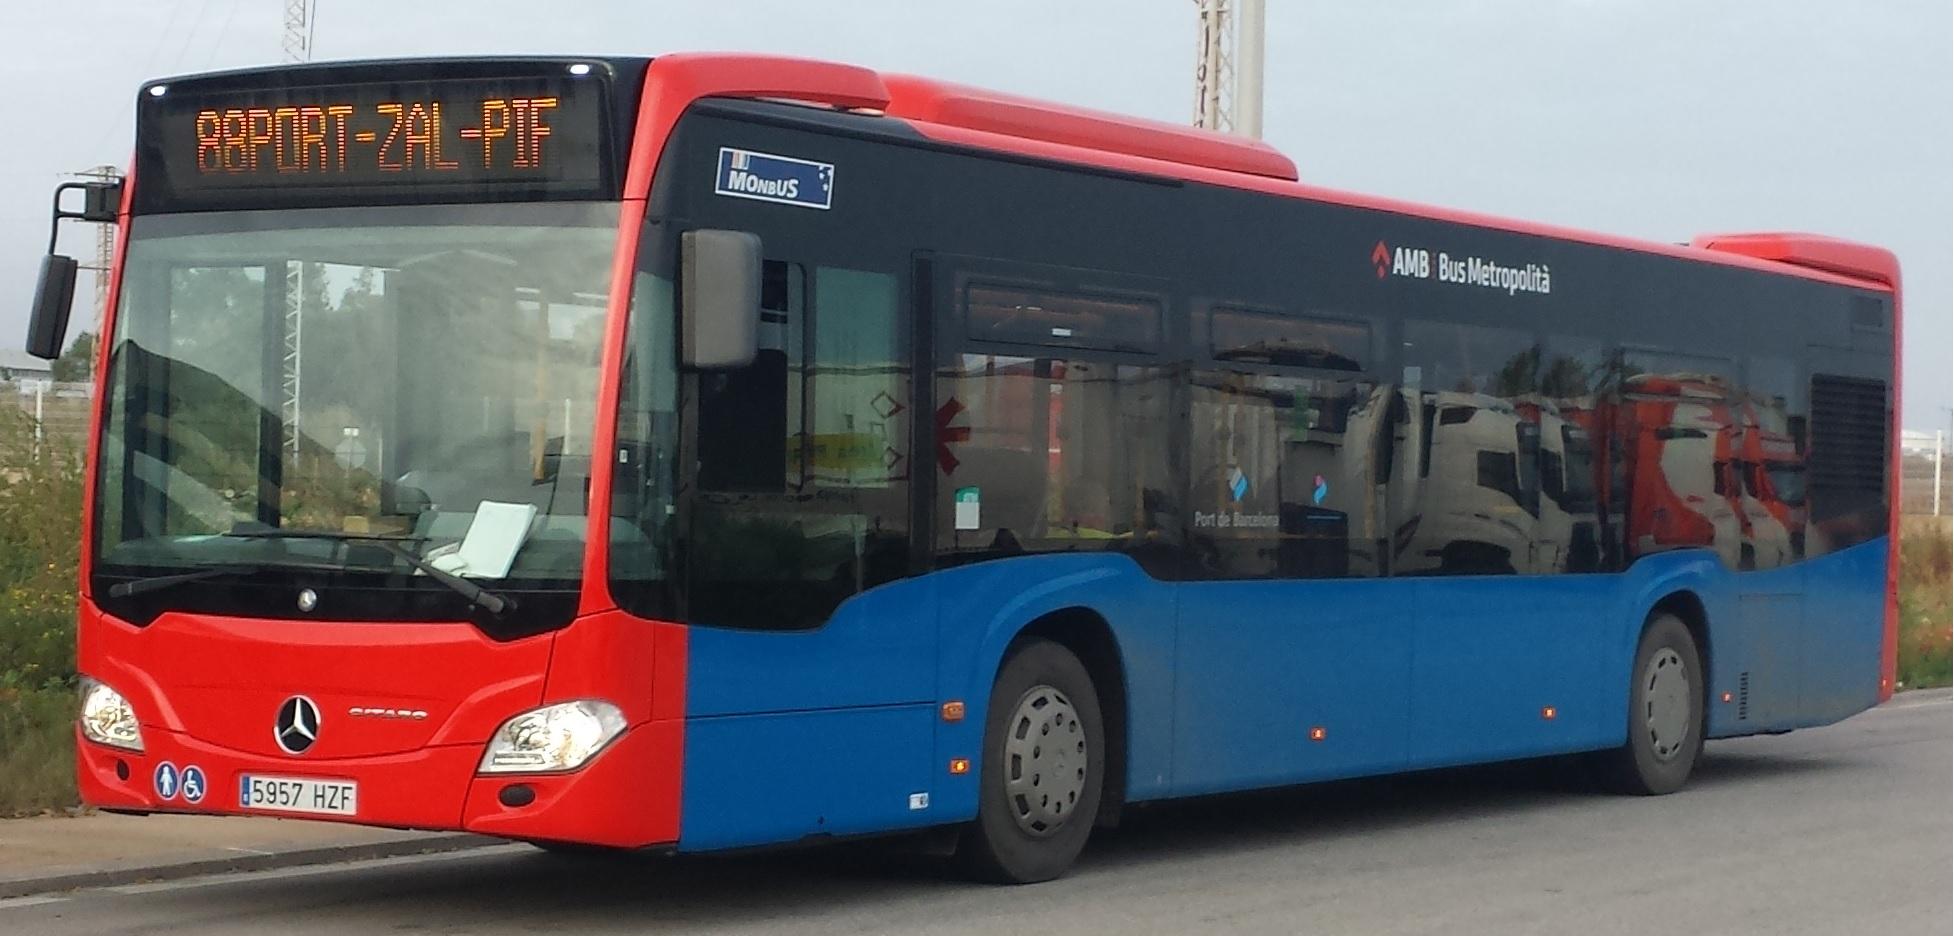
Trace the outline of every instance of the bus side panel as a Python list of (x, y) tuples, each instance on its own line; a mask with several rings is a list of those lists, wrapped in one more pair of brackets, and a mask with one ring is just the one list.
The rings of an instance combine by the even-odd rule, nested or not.
[(686, 715), (691, 718), (762, 712), (797, 711), (929, 702), (935, 698), (934, 669), (937, 640), (934, 609), (937, 589), (933, 578), (926, 576), (887, 583), (845, 600), (820, 629), (795, 631), (737, 630), (696, 625), (690, 629)]
[(685, 790), (679, 849), (693, 851), (798, 841), (812, 836), (865, 834), (945, 822), (930, 806), (931, 769), (922, 755), (930, 749), (935, 705), (915, 705), (695, 718), (686, 727)]
[(1803, 563), (1809, 584), (1799, 653), (1802, 684), (1798, 709), (1800, 727), (1832, 723), (1877, 704), (1880, 678), (1880, 649), (1884, 631), (1888, 539), (1882, 536)]
[(1407, 677), (1411, 666), (1413, 618), (1404, 583), (1372, 579), (1192, 582), (1180, 584), (1179, 690), (1176, 707), (1175, 794), (1189, 795), (1384, 772), (1402, 768), (1406, 759)]
[[(984, 562), (935, 573), (940, 603), (942, 646), (938, 666), (943, 699), (965, 701), (967, 714), (958, 722), (938, 722), (936, 770), (941, 781), (933, 789), (932, 811), (939, 821), (955, 821), (975, 816), (989, 694), (1007, 648), (1025, 626), (1052, 612), (1076, 608), (1088, 609), (1106, 621), (1117, 644), (1126, 692), (1126, 801), (1133, 802), (1166, 796), (1170, 788), (1174, 717), (1175, 587), (1147, 576), (1130, 558), (1112, 552), (1030, 556)], [(954, 758), (969, 758), (969, 773), (951, 778), (944, 768)]]
[(1620, 648), (1624, 619), (1631, 615), (1621, 577), (1610, 575), (1558, 575), (1554, 576), (1465, 576), (1419, 579), (1408, 597), (1417, 609), (1416, 650), (1409, 693), (1412, 697), (1411, 766), (1430, 767), (1592, 749), (1618, 742), (1623, 730), (1620, 680), (1609, 675), (1626, 671)]

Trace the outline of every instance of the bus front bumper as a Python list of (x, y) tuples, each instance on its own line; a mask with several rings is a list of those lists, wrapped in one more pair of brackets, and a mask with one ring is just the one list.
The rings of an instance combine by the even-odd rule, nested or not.
[[(391, 755), (338, 759), (272, 758), (228, 749), (155, 726), (143, 725), (143, 752), (128, 751), (89, 741), (76, 729), (78, 781), (83, 802), (112, 811), (275, 816), (407, 829), (465, 831), (507, 838), (635, 848), (672, 844), (678, 840), (676, 753), (682, 743), (682, 721), (650, 721), (629, 729), (578, 770), (563, 773), (477, 775), (483, 745), (433, 746)], [(323, 811), (330, 807), (349, 809), (337, 796), (314, 798), (315, 811), (243, 805), (244, 788), (251, 777), (322, 782), (327, 788), (353, 784), (350, 811)]]

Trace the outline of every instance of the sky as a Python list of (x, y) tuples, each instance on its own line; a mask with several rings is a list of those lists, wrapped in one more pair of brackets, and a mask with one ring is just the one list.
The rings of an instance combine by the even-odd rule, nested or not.
[[(1904, 425), (1925, 430), (1948, 426), (1954, 278), (1954, 32), (1948, 0), (1371, 0), (1268, 0), (1265, 138), (1294, 159), (1306, 181), (1319, 185), (1671, 242), (1705, 232), (1805, 230), (1883, 245), (1900, 255), (1905, 285)], [(549, 3), (317, 0), (315, 59), (488, 53), (647, 54), (685, 50), (753, 50), (853, 62), (1184, 123), (1191, 112), (1196, 7), (1188, 0), (846, 0), (553, 0)], [(14, 5), (0, 16), (0, 76), (19, 91), (0, 99), (0, 119), (13, 128), (0, 148), (0, 297), (0, 347), (19, 347), (47, 228), (49, 195), (63, 172), (129, 159), (134, 94), (146, 78), (279, 61), (284, 0), (66, 0)], [(83, 226), (70, 225), (61, 248), (87, 259), (94, 243)], [(87, 320), (88, 283), (78, 289), (78, 322)]]

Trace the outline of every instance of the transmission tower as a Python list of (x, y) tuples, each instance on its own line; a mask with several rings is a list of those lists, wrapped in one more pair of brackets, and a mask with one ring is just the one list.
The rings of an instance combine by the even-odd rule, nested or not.
[(286, 61), (293, 63), (309, 62), (311, 58), (312, 23), (316, 15), (316, 0), (284, 0), (284, 28), (282, 46)]
[(1261, 135), (1265, 0), (1194, 0), (1198, 10), (1194, 119), (1195, 126), (1257, 138)]
[[(303, 299), (305, 292), (305, 263), (294, 260), (286, 263), (285, 292), (285, 315), (282, 348), (281, 387), (281, 419), (284, 435), (282, 442), (296, 464), (303, 435), (300, 427), (302, 390)], [(284, 0), (284, 23), (282, 46), (286, 61), (293, 63), (309, 62), (312, 51), (312, 29), (316, 19), (317, 0)]]
[[(99, 337), (105, 313), (108, 288), (115, 244), (116, 226), (112, 223), (101, 223), (96, 225), (96, 248), (93, 262), (79, 266), (94, 273), (94, 301), (95, 323), (93, 330)], [(111, 182), (121, 179), (121, 172), (111, 165), (100, 165), (71, 174), (75, 177), (102, 182)]]

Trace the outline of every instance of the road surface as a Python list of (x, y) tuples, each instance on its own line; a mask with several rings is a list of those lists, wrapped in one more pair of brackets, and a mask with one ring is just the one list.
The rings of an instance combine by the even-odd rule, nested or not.
[(0, 934), (129, 934), (616, 933), (1182, 934), (1186, 933), (1501, 934), (1947, 934), (1950, 916), (1950, 710), (1946, 693), (1910, 697), (1831, 727), (1782, 736), (1713, 743), (1690, 788), (1666, 798), (1621, 798), (1570, 791), (1537, 767), (1456, 771), (1151, 808), (1094, 842), (1074, 874), (1056, 883), (1017, 889), (964, 884), (939, 861), (866, 848), (828, 848), (759, 856), (600, 862), (564, 859), (517, 844), (455, 854), (202, 878), (0, 902)]

